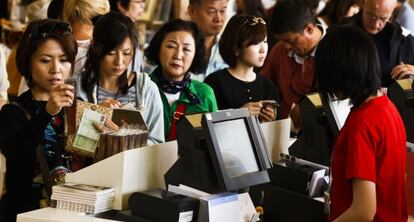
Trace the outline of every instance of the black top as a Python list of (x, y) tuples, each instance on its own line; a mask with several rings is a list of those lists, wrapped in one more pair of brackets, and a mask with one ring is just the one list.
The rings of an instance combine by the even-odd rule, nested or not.
[[(0, 116), (0, 144), (1, 150), (6, 158), (6, 169), (7, 169), (5, 181), (6, 189), (6, 195), (2, 197), (0, 206), (2, 221), (15, 221), (16, 214), (38, 208), (39, 204), (41, 187), (35, 187), (33, 180), (33, 176), (40, 172), (35, 172), (36, 168), (36, 148), (41, 144), (43, 148), (55, 149), (50, 146), (54, 139), (48, 136), (51, 125), (55, 118), (59, 117), (62, 113), (54, 117), (48, 114), (45, 109), (46, 101), (34, 101), (30, 89), (17, 98), (17, 101), (31, 117), (30, 121), (23, 110), (14, 104), (7, 104), (1, 109)], [(46, 156), (49, 164), (54, 161)]]
[(251, 82), (246, 82), (238, 79), (229, 73), (227, 69), (223, 69), (215, 72), (207, 76), (204, 82), (211, 86), (214, 91), (219, 109), (239, 108), (249, 102), (256, 102), (262, 100), (275, 100), (279, 102), (279, 98), (276, 86), (270, 80), (266, 79), (260, 75), (256, 75), (256, 79)]

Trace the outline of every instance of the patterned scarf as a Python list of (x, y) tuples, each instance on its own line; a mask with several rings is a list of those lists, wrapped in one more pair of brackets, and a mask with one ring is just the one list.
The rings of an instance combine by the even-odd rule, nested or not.
[(186, 75), (184, 79), (181, 81), (177, 81), (169, 80), (165, 79), (163, 75), (162, 76), (161, 68), (159, 67), (158, 66), (154, 72), (157, 78), (158, 78), (158, 82), (157, 84), (160, 89), (166, 93), (175, 94), (182, 91), (188, 95), (189, 99), (192, 104), (197, 104), (197, 105), (201, 104), (201, 102), (199, 98), (193, 93), (189, 90), (189, 86), (191, 82), (190, 74)]

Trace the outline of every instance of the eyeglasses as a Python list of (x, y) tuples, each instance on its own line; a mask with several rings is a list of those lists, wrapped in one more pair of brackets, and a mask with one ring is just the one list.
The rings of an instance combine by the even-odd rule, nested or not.
[(46, 38), (51, 34), (53, 33), (63, 35), (71, 34), (72, 30), (71, 26), (67, 23), (63, 22), (59, 22), (55, 23), (50, 23), (34, 25), (31, 29), (29, 35), (29, 36), (37, 38)]
[(364, 12), (363, 15), (364, 17), (372, 22), (376, 22), (378, 21), (382, 23), (380, 24), (384, 24), (391, 21), (391, 16), (389, 17), (380, 17), (372, 14), (368, 12)]
[(258, 25), (256, 24), (260, 23), (264, 25), (266, 25), (266, 23), (263, 18), (259, 17), (248, 17), (243, 23), (242, 25), (249, 24), (247, 25), (253, 26)]

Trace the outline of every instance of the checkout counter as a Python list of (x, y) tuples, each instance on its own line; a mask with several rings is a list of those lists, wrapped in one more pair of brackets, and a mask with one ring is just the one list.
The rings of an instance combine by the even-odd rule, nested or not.
[[(165, 187), (164, 180), (164, 175), (177, 159), (177, 143), (174, 141), (168, 143), (130, 150), (120, 153), (67, 176), (67, 182), (71, 182), (113, 187), (115, 190), (115, 195), (113, 209), (115, 210), (95, 215), (87, 215), (80, 213), (63, 211), (52, 208), (46, 208), (24, 213), (18, 215), (17, 222), (51, 221), (49, 222), (66, 221), (79, 221), (83, 222), (96, 221), (139, 221), (148, 222), (152, 220), (132, 215), (128, 209), (128, 198), (133, 192), (150, 190), (156, 188)], [(310, 198), (306, 195), (286, 189), (276, 185), (272, 182), (250, 187), (249, 194), (255, 206), (261, 204), (264, 209), (264, 221), (326, 221), (326, 216), (323, 209), (324, 207), (322, 200)], [(290, 123), (290, 119), (262, 124), (261, 125), (268, 148), (269, 154), (274, 161), (278, 161), (280, 152), (287, 152), (289, 145), (293, 142), (289, 139)], [(162, 213), (161, 208), (158, 212)], [(261, 194), (264, 193), (263, 199)]]

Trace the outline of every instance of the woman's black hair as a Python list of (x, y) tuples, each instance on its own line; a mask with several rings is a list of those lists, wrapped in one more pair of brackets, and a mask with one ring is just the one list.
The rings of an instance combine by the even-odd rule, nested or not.
[(370, 36), (360, 29), (360, 28), (348, 25), (343, 25), (331, 29), (320, 42), (315, 57), (315, 70), (317, 79), (319, 82), (320, 92), (332, 95), (339, 92), (345, 98), (349, 97), (354, 107), (359, 107), (370, 95), (375, 95), (380, 88), (381, 84), (380, 79), (380, 74), (379, 61), (376, 48)]
[(267, 31), (266, 24), (263, 18), (249, 15), (235, 15), (230, 19), (223, 32), (219, 42), (219, 50), (222, 57), (224, 61), (231, 67), (235, 67), (236, 65), (237, 58), (236, 54), (237, 50), (244, 50), (242, 49), (251, 45), (261, 43), (259, 42), (264, 41), (267, 36)]
[(145, 55), (149, 62), (155, 65), (161, 65), (159, 53), (160, 53), (161, 45), (164, 39), (168, 33), (183, 31), (190, 33), (193, 37), (195, 42), (195, 55), (191, 65), (189, 71), (195, 74), (199, 73), (204, 63), (205, 59), (205, 54), (204, 37), (201, 31), (194, 22), (181, 20), (182, 19), (175, 19), (164, 24), (160, 29), (154, 36), (149, 45), (145, 51)]
[(338, 23), (344, 19), (346, 15), (349, 10), (353, 5), (357, 5), (357, 0), (331, 0), (326, 3), (326, 4), (325, 8), (320, 12), (318, 16), (325, 16), (327, 19), (327, 24), (330, 26), (334, 25)]
[(63, 20), (63, 12), (64, 0), (52, 0), (49, 5), (47, 11), (47, 17), (52, 19), (56, 19)]
[(245, 14), (254, 16), (258, 16), (264, 18), (266, 18), (266, 14), (262, 1), (258, 0), (243, 0), (244, 8), (245, 12), (240, 9), (238, 9), (238, 14)]
[(114, 11), (119, 11), (120, 13), (120, 9), (118, 7), (118, 1), (120, 4), (124, 9), (128, 9), (130, 5), (131, 1), (132, 0), (111, 0), (109, 1), (110, 3), (110, 9)]
[[(116, 49), (122, 45), (128, 37), (131, 41), (133, 50), (132, 62), (134, 62), (135, 52), (138, 45), (138, 36), (134, 24), (129, 17), (126, 16), (119, 12), (111, 11), (98, 19), (94, 27), (93, 34), (93, 40), (88, 52), (84, 70), (81, 77), (82, 79), (81, 88), (88, 94), (92, 92), (94, 85), (98, 83), (99, 77), (100, 64), (105, 56), (111, 51)], [(118, 79), (117, 83), (121, 93), (125, 95), (128, 92), (127, 69)]]
[(31, 67), (32, 57), (38, 48), (48, 40), (51, 39), (55, 40), (59, 43), (66, 55), (68, 60), (71, 64), (71, 75), (73, 70), (76, 56), (77, 52), (77, 46), (76, 41), (73, 36), (71, 26), (67, 23), (59, 20), (51, 19), (44, 19), (42, 20), (36, 20), (31, 22), (27, 27), (21, 38), (17, 47), (16, 54), (16, 65), (18, 70), (21, 75), (25, 77), (26, 82), (29, 88), (33, 87), (33, 79), (31, 71)]

